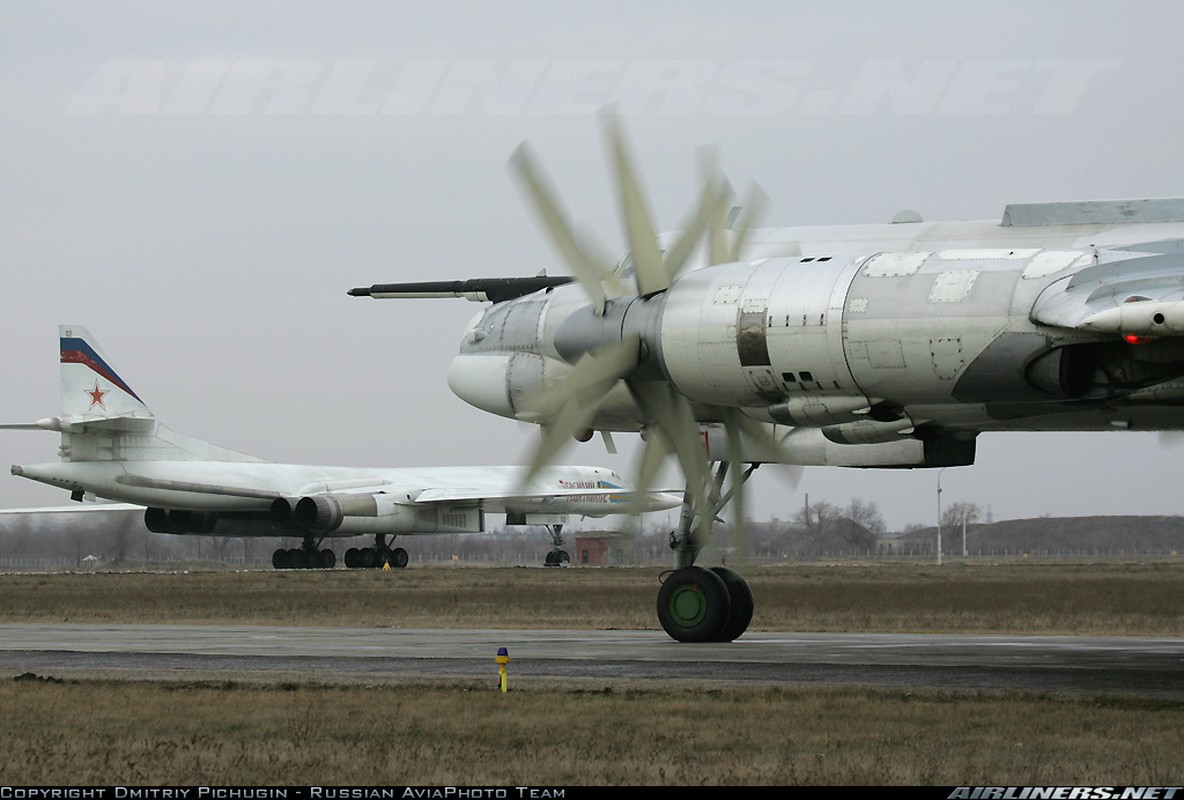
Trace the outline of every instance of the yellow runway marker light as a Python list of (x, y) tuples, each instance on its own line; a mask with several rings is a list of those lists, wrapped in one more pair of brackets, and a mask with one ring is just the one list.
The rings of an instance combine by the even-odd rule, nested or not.
[(506, 666), (510, 660), (507, 648), (503, 647), (499, 647), (495, 660), (499, 667), (500, 690), (504, 693), (508, 691), (508, 686)]

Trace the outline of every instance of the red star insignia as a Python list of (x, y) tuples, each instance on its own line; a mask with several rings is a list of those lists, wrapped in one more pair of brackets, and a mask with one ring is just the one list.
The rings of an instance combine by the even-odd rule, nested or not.
[(103, 397), (107, 394), (109, 390), (103, 390), (99, 388), (96, 381), (94, 388), (90, 390), (84, 390), (84, 393), (88, 394), (91, 398), (90, 409), (97, 405), (105, 409)]

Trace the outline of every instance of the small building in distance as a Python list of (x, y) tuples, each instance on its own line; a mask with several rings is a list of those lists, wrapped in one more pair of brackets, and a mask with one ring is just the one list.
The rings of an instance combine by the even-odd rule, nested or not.
[(575, 538), (575, 550), (572, 560), (573, 566), (598, 566), (627, 564), (633, 557), (633, 538), (631, 534), (617, 531), (580, 531)]

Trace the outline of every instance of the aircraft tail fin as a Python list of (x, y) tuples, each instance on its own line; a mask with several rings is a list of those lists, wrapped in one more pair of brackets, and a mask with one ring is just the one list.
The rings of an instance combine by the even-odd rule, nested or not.
[(4, 429), (43, 429), (61, 432), (63, 440), (58, 454), (63, 461), (113, 461), (126, 460), (149, 461), (176, 460), (205, 461), (261, 461), (256, 457), (223, 448), (175, 432), (159, 423), (149, 408), (115, 368), (87, 329), (76, 325), (59, 326), (60, 356), (60, 414), (34, 423), (0, 425)]
[(115, 419), (127, 420), (132, 419), (153, 420), (152, 413), (131, 387), (114, 368), (96, 341), (83, 326), (59, 326), (60, 350), (60, 412), (64, 422), (73, 423), (83, 422), (94, 423)]

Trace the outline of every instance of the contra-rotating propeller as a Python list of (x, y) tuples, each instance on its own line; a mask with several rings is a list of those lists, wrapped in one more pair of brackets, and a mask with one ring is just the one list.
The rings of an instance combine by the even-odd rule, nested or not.
[[(645, 443), (638, 469), (637, 492), (647, 492), (668, 455), (675, 455), (686, 481), (687, 497), (698, 519), (697, 535), (707, 536), (720, 508), (722, 486), (715, 485), (693, 403), (673, 386), (655, 360), (663, 297), (706, 236), (709, 263), (727, 263), (737, 260), (746, 235), (764, 204), (764, 194), (755, 190), (736, 224), (728, 226), (726, 217), (732, 189), (712, 163), (703, 159), (703, 186), (689, 220), (671, 246), (662, 251), (638, 176), (614, 113), (602, 113), (632, 271), (619, 269), (597, 254), (590, 238), (575, 231), (527, 145), (519, 146), (510, 163), (524, 185), (555, 245), (590, 300), (589, 305), (570, 314), (555, 330), (555, 349), (573, 367), (568, 375), (527, 398), (524, 404), (547, 422), (528, 471), (533, 476), (573, 438), (585, 433), (619, 381), (624, 383), (646, 422), (641, 431)], [(711, 417), (723, 423), (728, 433), (731, 482), (728, 494), (737, 513), (734, 536), (742, 536), (743, 519), (741, 435), (759, 440), (765, 448), (781, 448), (760, 424), (732, 408), (711, 410)]]

